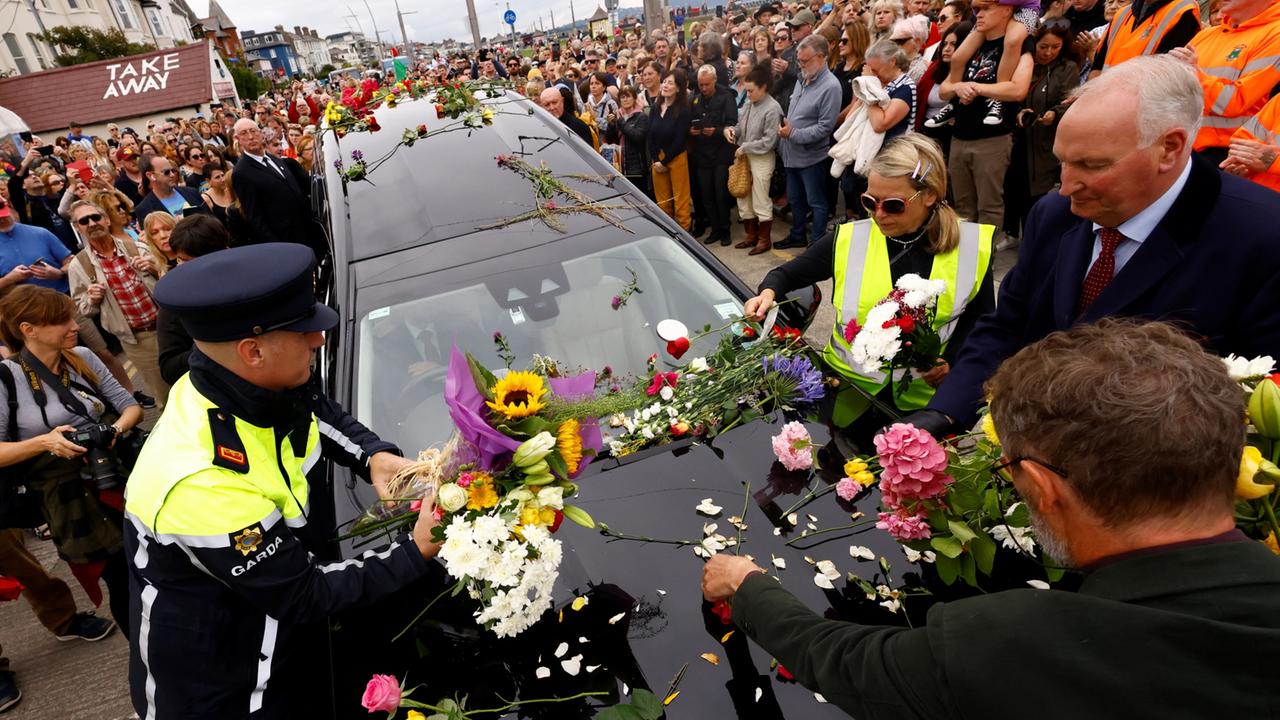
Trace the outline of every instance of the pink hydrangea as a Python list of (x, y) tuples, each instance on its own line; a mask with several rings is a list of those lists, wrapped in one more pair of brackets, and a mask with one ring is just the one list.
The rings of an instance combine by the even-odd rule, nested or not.
[(926, 519), (920, 515), (908, 514), (901, 510), (892, 513), (884, 512), (879, 512), (876, 527), (887, 532), (898, 541), (903, 543), (914, 540), (931, 538), (931, 530)]
[(398, 680), (392, 675), (374, 674), (369, 681), (361, 701), (363, 706), (370, 713), (382, 712), (393, 713), (399, 708), (401, 700), (401, 689)]
[(784, 425), (779, 434), (772, 438), (772, 447), (776, 457), (788, 471), (808, 469), (812, 466), (811, 437), (807, 429), (801, 422), (793, 421)]
[(839, 480), (836, 486), (836, 494), (842, 499), (846, 501), (852, 501), (858, 493), (862, 491), (862, 486), (851, 478), (846, 477)]
[(942, 494), (954, 480), (946, 472), (948, 465), (947, 453), (928, 432), (905, 423), (897, 423), (873, 439), (884, 471), (881, 476), (881, 487), (887, 499), (895, 498), (891, 504), (898, 505), (904, 500), (930, 498)]

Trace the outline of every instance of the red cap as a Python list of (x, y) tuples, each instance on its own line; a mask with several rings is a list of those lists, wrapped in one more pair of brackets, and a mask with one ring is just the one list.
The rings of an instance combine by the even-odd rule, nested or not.
[(132, 146), (126, 146), (119, 149), (116, 154), (116, 159), (122, 161), (134, 157), (138, 155), (137, 151)]

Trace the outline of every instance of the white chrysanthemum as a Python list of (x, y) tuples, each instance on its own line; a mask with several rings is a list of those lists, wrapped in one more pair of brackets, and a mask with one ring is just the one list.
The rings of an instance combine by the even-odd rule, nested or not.
[(446, 539), (456, 539), (468, 542), (472, 541), (472, 527), (469, 521), (460, 516), (455, 516), (447, 526), (444, 531)]
[(441, 547), (440, 556), (444, 562), (450, 575), (456, 578), (473, 577), (478, 576), (486, 566), (489, 554), (473, 542), (456, 538), (448, 538)]
[(485, 515), (475, 519), (473, 526), (473, 535), (475, 542), (485, 544), (499, 544), (507, 540), (510, 535), (510, 531), (506, 523), (502, 518), (495, 515)]
[(1237, 382), (1271, 374), (1275, 365), (1274, 359), (1270, 356), (1264, 356), (1248, 359), (1232, 354), (1223, 359), (1231, 379)]

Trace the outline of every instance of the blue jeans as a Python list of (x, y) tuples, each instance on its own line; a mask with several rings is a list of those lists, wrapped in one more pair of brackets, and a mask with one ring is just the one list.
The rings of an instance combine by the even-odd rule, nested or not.
[(792, 228), (788, 239), (793, 242), (805, 242), (805, 218), (812, 211), (812, 238), (808, 244), (812, 244), (821, 238), (826, 230), (829, 214), (826, 192), (825, 177), (828, 166), (824, 160), (813, 165), (801, 168), (786, 168), (787, 190), (788, 200), (792, 209)]

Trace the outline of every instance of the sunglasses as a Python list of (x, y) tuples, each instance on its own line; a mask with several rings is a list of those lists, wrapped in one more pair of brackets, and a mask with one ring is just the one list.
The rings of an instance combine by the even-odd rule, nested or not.
[(75, 222), (82, 226), (87, 226), (93, 223), (101, 222), (105, 217), (99, 213), (92, 213), (94, 214), (87, 215), (80, 218)]
[(787, 35), (779, 35), (775, 37), (775, 40), (780, 42), (785, 41), (789, 42), (791, 38)]
[(166, 169), (159, 171), (158, 172), (163, 175), (168, 176), (173, 174), (173, 170), (170, 168), (171, 169)]
[(60, 185), (65, 184), (65, 181), (60, 178), (52, 179), (49, 182), (50, 185)]
[(204, 159), (205, 155), (198, 153), (192, 153), (188, 156), (192, 159)]
[(869, 194), (864, 193), (861, 197), (861, 204), (868, 214), (873, 214), (879, 210), (888, 215), (899, 215), (905, 211), (908, 204), (923, 193), (925, 189), (921, 189), (909, 198), (905, 199), (899, 198), (888, 198), (881, 200)]
[(845, 45), (849, 44), (849, 40), (846, 38), (842, 38), (838, 41), (840, 45)]
[(910, 41), (911, 38), (891, 38), (891, 42), (901, 46), (902, 45)]

